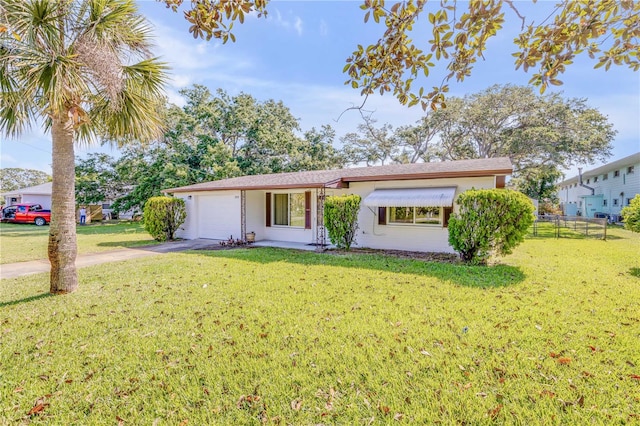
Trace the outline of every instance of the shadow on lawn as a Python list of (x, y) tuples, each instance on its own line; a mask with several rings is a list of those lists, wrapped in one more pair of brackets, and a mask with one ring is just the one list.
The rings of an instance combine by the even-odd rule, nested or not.
[(369, 254), (323, 254), (286, 249), (270, 248), (243, 249), (214, 251), (200, 251), (196, 253), (214, 257), (221, 257), (265, 264), (277, 262), (287, 262), (308, 265), (321, 265), (375, 270), (432, 277), (466, 287), (487, 288), (503, 287), (517, 284), (525, 280), (525, 275), (519, 268), (507, 265), (481, 266), (433, 262), (409, 259), (401, 259), (383, 255)]
[(629, 274), (636, 277), (640, 278), (640, 267), (633, 267), (629, 269)]
[(29, 302), (45, 298), (52, 296), (52, 294), (50, 293), (43, 293), (37, 295), (31, 296), (21, 299), (4, 302), (0, 302), (0, 308)]

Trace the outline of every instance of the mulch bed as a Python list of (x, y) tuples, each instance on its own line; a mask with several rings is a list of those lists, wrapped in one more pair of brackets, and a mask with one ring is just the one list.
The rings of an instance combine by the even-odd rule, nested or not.
[[(455, 254), (435, 252), (424, 252), (395, 250), (375, 249), (357, 248), (352, 248), (348, 252), (343, 250), (329, 249), (323, 253), (334, 255), (357, 254), (373, 254), (405, 259), (421, 260), (431, 262), (447, 263), (451, 264), (460, 263), (459, 257)], [(227, 245), (213, 244), (209, 246), (198, 248), (195, 250), (205, 250), (209, 251), (216, 250), (230, 250), (242, 248), (256, 248), (251, 245)]]
[(406, 251), (401, 250), (379, 249), (351, 248), (349, 252), (342, 250), (329, 250), (325, 253), (332, 254), (374, 254), (406, 259), (420, 260), (424, 261), (455, 264), (460, 262), (459, 256), (455, 254), (436, 252), (428, 252)]
[(255, 247), (249, 244), (241, 245), (222, 245), (218, 244), (213, 244), (208, 246), (196, 248), (193, 250), (203, 250), (207, 251), (224, 250), (230, 250), (244, 248), (253, 248)]

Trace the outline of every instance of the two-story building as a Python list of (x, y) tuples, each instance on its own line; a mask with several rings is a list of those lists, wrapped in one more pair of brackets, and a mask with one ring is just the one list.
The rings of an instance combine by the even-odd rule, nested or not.
[(621, 209), (630, 204), (631, 200), (640, 192), (640, 152), (627, 157), (611, 162), (600, 167), (582, 172), (582, 183), (579, 175), (558, 183), (558, 194), (564, 215), (582, 215), (588, 217), (594, 217), (605, 214), (618, 221)]

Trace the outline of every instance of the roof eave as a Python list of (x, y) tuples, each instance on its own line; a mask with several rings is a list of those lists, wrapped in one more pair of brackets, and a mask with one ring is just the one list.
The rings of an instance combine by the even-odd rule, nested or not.
[(342, 181), (349, 182), (384, 181), (395, 180), (435, 179), (444, 178), (477, 177), (487, 177), (499, 175), (512, 175), (512, 169), (496, 169), (498, 170), (476, 171), (460, 171), (412, 174), (367, 176), (345, 177)]
[(170, 193), (179, 193), (202, 192), (233, 190), (258, 190), (281, 189), (317, 188), (321, 188), (326, 184), (322, 183), (305, 183), (303, 184), (287, 184), (265, 185), (253, 185), (241, 186), (221, 187), (199, 188), (172, 188), (160, 191), (165, 194)]

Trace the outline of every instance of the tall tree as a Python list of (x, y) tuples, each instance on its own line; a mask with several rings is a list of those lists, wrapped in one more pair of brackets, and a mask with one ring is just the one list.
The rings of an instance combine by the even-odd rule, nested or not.
[[(411, 0), (387, 2), (383, 0), (362, 0), (365, 22), (371, 20), (382, 27), (383, 33), (377, 42), (368, 46), (359, 45), (348, 59), (344, 71), (350, 77), (345, 83), (361, 90), (362, 95), (391, 92), (403, 104), (420, 104), (423, 109), (444, 107), (449, 80), (463, 81), (471, 72), (478, 59), (485, 59), (484, 52), (490, 39), (498, 35), (507, 21), (512, 20), (521, 25), (521, 32), (515, 39), (515, 68), (526, 72), (531, 68), (538, 68), (529, 82), (538, 86), (542, 94), (548, 85), (562, 85), (559, 77), (578, 55), (588, 55), (597, 61), (595, 67), (609, 69), (611, 65), (627, 66), (635, 71), (639, 71), (638, 42), (640, 35), (640, 2), (629, 0), (616, 1), (612, 0), (594, 1), (560, 0), (549, 12), (549, 16), (536, 22), (536, 17), (528, 18), (520, 11), (522, 3), (509, 0), (470, 1), (442, 0), (433, 3), (426, 0)], [(192, 0), (184, 16), (191, 25), (189, 30), (195, 37), (212, 38), (235, 41), (235, 35), (231, 32), (234, 21), (243, 23), (247, 14), (266, 15), (268, 0)], [(414, 84), (417, 77), (428, 74), (441, 61), (446, 64), (447, 72), (443, 82), (429, 91)], [(410, 34), (421, 30), (431, 32), (432, 38), (415, 44)], [(185, 0), (163, 0), (174, 12)]]
[(401, 151), (397, 157), (397, 161), (403, 163), (429, 162), (435, 159), (437, 154), (436, 147), (437, 138), (442, 129), (442, 122), (436, 114), (429, 112), (422, 119), (418, 120), (414, 126), (408, 125), (397, 128), (394, 135)]
[(603, 160), (610, 155), (611, 143), (616, 133), (606, 117), (594, 109), (587, 106), (584, 99), (564, 99), (558, 94), (541, 96), (535, 94), (531, 88), (507, 85), (501, 86), (496, 85), (478, 93), (466, 96), (462, 99), (452, 98), (447, 109), (438, 111), (434, 114), (440, 117), (442, 129), (440, 136), (440, 157), (444, 160), (508, 156), (514, 164), (514, 175), (518, 176), (528, 170), (543, 167), (567, 168), (580, 163), (592, 163), (596, 160)]
[(51, 181), (51, 176), (43, 171), (33, 169), (13, 168), (0, 168), (0, 193), (11, 191), (41, 184)]
[(557, 193), (557, 188), (555, 183), (562, 177), (562, 173), (554, 166), (542, 166), (538, 168), (526, 170), (517, 177), (510, 181), (510, 186), (517, 189), (529, 197), (534, 199), (539, 200), (540, 204), (546, 204), (554, 206), (558, 204), (559, 199)]
[(90, 153), (83, 159), (77, 157), (75, 168), (75, 183), (76, 201), (81, 204), (90, 204), (101, 203), (107, 201), (112, 201), (121, 196), (124, 195), (126, 184), (116, 171), (116, 160), (112, 157), (103, 153)]
[(330, 126), (323, 126), (320, 130), (312, 129), (300, 137), (296, 133), (299, 128), (298, 122), (283, 103), (271, 100), (260, 102), (247, 93), (231, 96), (221, 89), (214, 94), (206, 87), (197, 85), (180, 91), (186, 102), (183, 107), (169, 106), (167, 114), (167, 130), (162, 138), (149, 145), (126, 147), (116, 166), (118, 175), (127, 179), (131, 188), (128, 194), (118, 199), (113, 207), (118, 210), (141, 209), (150, 197), (160, 195), (163, 189), (242, 175), (337, 168), (343, 165), (343, 160), (332, 144), (336, 134)]
[(79, 286), (75, 263), (77, 251), (75, 215), (75, 190), (74, 143), (90, 143), (96, 135), (113, 141), (148, 140), (158, 136), (163, 122), (159, 107), (163, 101), (163, 87), (165, 80), (165, 66), (150, 56), (150, 27), (139, 14), (133, 0), (56, 0), (0, 0), (0, 131), (6, 135), (18, 136), (33, 122), (44, 121), (46, 129), (51, 131), (53, 184), (52, 197), (52, 218), (49, 234), (48, 256), (51, 264), (50, 290), (53, 294), (72, 292)]
[(380, 165), (384, 165), (395, 161), (399, 151), (398, 143), (393, 134), (393, 127), (389, 124), (385, 124), (380, 127), (376, 127), (376, 120), (369, 117), (365, 116), (362, 123), (357, 126), (357, 132), (352, 132), (345, 135), (341, 138), (343, 145), (343, 154), (347, 161), (353, 164), (363, 163), (367, 166)]
[(324, 125), (319, 129), (314, 128), (304, 133), (304, 137), (300, 139), (294, 148), (291, 158), (291, 163), (287, 166), (287, 171), (295, 171), (318, 170), (339, 168), (344, 166), (345, 161), (340, 152), (333, 147), (335, 136), (335, 131), (330, 125)]

